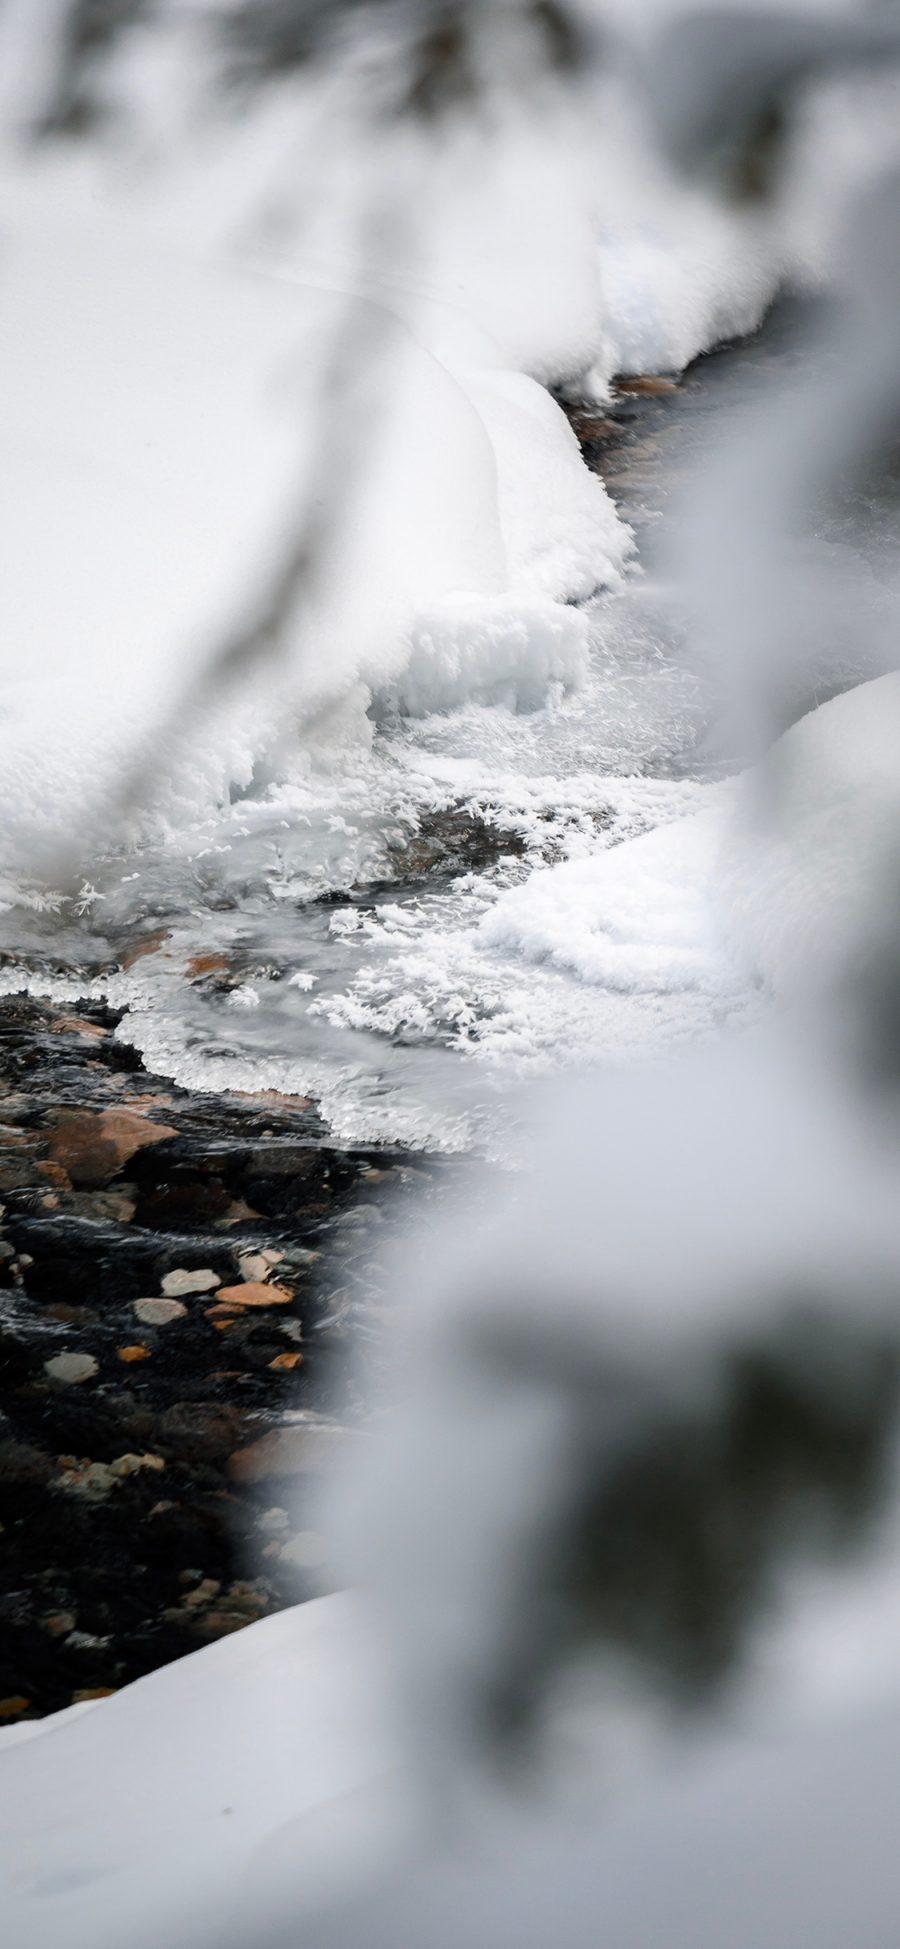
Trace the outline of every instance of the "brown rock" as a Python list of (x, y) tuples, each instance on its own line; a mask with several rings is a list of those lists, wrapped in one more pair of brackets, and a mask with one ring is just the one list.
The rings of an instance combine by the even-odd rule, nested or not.
[(243, 1484), (258, 1482), (273, 1477), (293, 1476), (315, 1471), (331, 1462), (346, 1437), (346, 1431), (336, 1426), (324, 1424), (320, 1426), (298, 1426), (274, 1430), (254, 1443), (231, 1454), (228, 1461), (228, 1473), (234, 1481)]
[(216, 1296), (218, 1305), (236, 1309), (251, 1308), (264, 1308), (287, 1305), (293, 1302), (295, 1293), (281, 1284), (250, 1280), (239, 1285), (221, 1288)]
[(678, 389), (677, 382), (670, 377), (663, 375), (642, 374), (619, 377), (616, 382), (617, 391), (631, 394), (660, 395), (673, 393)]
[(123, 970), (127, 971), (141, 959), (156, 952), (170, 938), (170, 929), (158, 929), (137, 942), (122, 958), (121, 963)]
[(71, 1612), (60, 1612), (48, 1615), (41, 1619), (42, 1628), (53, 1637), (63, 1638), (69, 1635), (76, 1627), (76, 1615)]
[(127, 1108), (114, 1108), (99, 1112), (84, 1110), (69, 1111), (58, 1116), (50, 1138), (49, 1148), (51, 1162), (64, 1169), (74, 1184), (91, 1187), (105, 1185), (139, 1149), (162, 1142), (179, 1134), (173, 1127), (152, 1122), (148, 1116)]
[(197, 1632), (201, 1637), (214, 1639), (231, 1634), (244, 1628), (253, 1620), (244, 1612), (232, 1610), (217, 1609), (206, 1611), (197, 1621)]
[(10, 1721), (17, 1718), (30, 1707), (31, 1703), (30, 1699), (21, 1695), (14, 1695), (0, 1699), (0, 1721)]
[(220, 1227), (228, 1228), (236, 1224), (258, 1220), (262, 1215), (242, 1199), (236, 1199), (230, 1203), (223, 1215), (217, 1222)]
[(87, 1041), (94, 1042), (105, 1040), (109, 1033), (107, 1029), (88, 1020), (73, 1016), (64, 1016), (51, 1020), (48, 1025), (49, 1032), (56, 1034), (75, 1034)]
[(166, 1410), (159, 1422), (159, 1444), (182, 1459), (212, 1461), (225, 1457), (231, 1449), (242, 1425), (242, 1417), (236, 1409), (205, 1402), (181, 1402)]
[(71, 1702), (75, 1704), (88, 1703), (114, 1696), (117, 1688), (109, 1687), (94, 1687), (92, 1688), (78, 1688), (71, 1694)]
[(117, 1350), (118, 1359), (124, 1363), (135, 1363), (150, 1357), (150, 1351), (146, 1346), (139, 1344), (132, 1344), (121, 1347)]
[(192, 978), (201, 978), (209, 974), (224, 971), (229, 967), (229, 960), (227, 955), (221, 952), (195, 955), (187, 962), (187, 971)]
[(293, 1351), (279, 1354), (268, 1363), (270, 1369), (277, 1372), (284, 1371), (291, 1371), (301, 1364), (303, 1357), (300, 1352)]

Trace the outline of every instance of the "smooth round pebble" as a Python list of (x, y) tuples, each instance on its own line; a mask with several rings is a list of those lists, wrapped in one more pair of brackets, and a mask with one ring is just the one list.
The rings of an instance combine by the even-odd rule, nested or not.
[(142, 1323), (152, 1326), (160, 1326), (186, 1316), (187, 1308), (179, 1301), (174, 1298), (142, 1298), (134, 1302), (133, 1310), (136, 1316)]
[(66, 1383), (77, 1384), (94, 1377), (98, 1371), (98, 1362), (92, 1355), (74, 1352), (63, 1352), (44, 1362), (45, 1370), (53, 1379)]
[(172, 1297), (194, 1293), (203, 1293), (214, 1290), (221, 1284), (219, 1276), (210, 1269), (194, 1269), (178, 1268), (171, 1271), (164, 1276), (161, 1283), (163, 1294)]

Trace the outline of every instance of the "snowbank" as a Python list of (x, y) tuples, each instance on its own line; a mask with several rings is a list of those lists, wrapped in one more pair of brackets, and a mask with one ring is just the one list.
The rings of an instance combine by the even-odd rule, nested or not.
[(744, 780), (734, 825), (724, 845), (719, 871), (719, 896), (723, 923), (734, 946), (777, 992), (789, 994), (802, 987), (831, 984), (867, 951), (893, 902), (897, 871), (896, 848), (900, 799), (897, 753), (900, 742), (900, 675), (892, 674), (858, 686), (807, 715), (779, 740), (762, 770)]
[(157, 1949), (161, 1940), (198, 1949), (220, 1945), (244, 1913), (249, 1940), (260, 1924), (260, 1898), (274, 1904), (289, 1874), (293, 1902), (312, 1903), (330, 1888), (332, 1877), (364, 1872), (373, 1846), (385, 1844), (394, 1810), (385, 1783), (389, 1751), (378, 1716), (373, 1657), (353, 1600), (344, 1596), (318, 1600), (280, 1614), (183, 1659), (82, 1712), (65, 1712), (28, 1729), (0, 1733), (0, 1887), (6, 1939), (18, 1949)]

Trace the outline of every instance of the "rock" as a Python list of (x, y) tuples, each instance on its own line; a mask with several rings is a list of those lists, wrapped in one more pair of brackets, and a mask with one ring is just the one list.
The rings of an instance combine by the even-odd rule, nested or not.
[(45, 1370), (52, 1379), (65, 1384), (79, 1384), (93, 1378), (98, 1373), (98, 1362), (92, 1355), (74, 1352), (63, 1352), (43, 1362)]
[(336, 1426), (324, 1425), (289, 1427), (275, 1430), (250, 1445), (231, 1454), (228, 1461), (228, 1473), (234, 1481), (244, 1484), (314, 1472), (331, 1462), (346, 1437), (346, 1431)]
[(85, 1704), (90, 1703), (114, 1696), (117, 1688), (102, 1686), (90, 1688), (79, 1688), (73, 1691), (71, 1697), (72, 1704)]
[(130, 1223), (134, 1216), (136, 1208), (136, 1198), (127, 1194), (123, 1187), (111, 1190), (91, 1192), (69, 1192), (65, 1202), (65, 1210), (90, 1218), (109, 1220), (115, 1223)]
[(229, 960), (226, 954), (219, 952), (194, 955), (187, 963), (187, 970), (192, 979), (198, 979), (212, 973), (224, 972), (229, 966)]
[(107, 1029), (87, 1019), (73, 1016), (62, 1016), (51, 1020), (47, 1025), (50, 1034), (74, 1034), (85, 1041), (96, 1042), (105, 1040), (109, 1033)]
[(250, 1205), (241, 1197), (230, 1202), (225, 1212), (217, 1222), (223, 1228), (229, 1228), (234, 1225), (259, 1220), (262, 1214)]
[(283, 1544), (279, 1560), (298, 1570), (318, 1569), (326, 1561), (327, 1552), (324, 1540), (319, 1534), (313, 1531), (301, 1531)]
[(76, 1617), (74, 1612), (57, 1612), (41, 1618), (41, 1626), (49, 1635), (55, 1638), (66, 1638), (76, 1627)]
[(182, 1600), (183, 1605), (191, 1608), (209, 1604), (219, 1595), (221, 1588), (221, 1581), (204, 1577), (195, 1588), (187, 1592)]
[(242, 1280), (246, 1282), (265, 1282), (269, 1275), (270, 1265), (267, 1256), (261, 1253), (255, 1254), (251, 1253), (239, 1256), (238, 1262)]
[(272, 1506), (257, 1517), (256, 1526), (265, 1534), (275, 1536), (283, 1536), (289, 1530), (290, 1522), (287, 1510), (278, 1506)]
[(70, 1457), (58, 1457), (64, 1470), (58, 1479), (58, 1486), (68, 1492), (83, 1496), (90, 1500), (101, 1500), (130, 1477), (145, 1469), (160, 1472), (165, 1469), (165, 1461), (161, 1456), (149, 1453), (124, 1453), (111, 1462), (79, 1461)]
[(163, 1294), (173, 1297), (189, 1294), (210, 1292), (221, 1285), (220, 1277), (209, 1268), (196, 1270), (183, 1268), (171, 1270), (161, 1281)]
[(670, 376), (651, 374), (621, 375), (616, 381), (616, 390), (620, 393), (654, 395), (672, 394), (678, 390), (677, 381)]
[(198, 1630), (204, 1638), (216, 1638), (231, 1634), (246, 1627), (253, 1620), (244, 1611), (218, 1609), (206, 1611), (198, 1621)]
[(270, 1370), (278, 1372), (295, 1370), (302, 1362), (304, 1356), (298, 1351), (289, 1351), (278, 1354), (267, 1363)]
[(141, 959), (156, 952), (170, 938), (170, 930), (162, 928), (157, 930), (140, 940), (122, 957), (121, 964), (123, 970), (127, 971)]
[(263, 1248), (259, 1256), (270, 1266), (283, 1261), (286, 1256), (284, 1250), (273, 1248)]
[(51, 1473), (51, 1462), (44, 1452), (31, 1445), (8, 1439), (0, 1442), (0, 1485), (16, 1489), (40, 1486), (48, 1481)]
[(106, 1649), (112, 1640), (109, 1635), (101, 1636), (77, 1630), (73, 1630), (69, 1633), (64, 1642), (67, 1649), (89, 1651)]
[(210, 1462), (224, 1459), (231, 1449), (241, 1427), (243, 1418), (238, 1410), (206, 1402), (181, 1402), (168, 1409), (160, 1418), (158, 1426), (158, 1439), (161, 1447), (170, 1449), (179, 1459)]
[(156, 1472), (164, 1472), (166, 1465), (164, 1459), (152, 1452), (138, 1453), (129, 1452), (115, 1458), (109, 1466), (111, 1473), (115, 1479), (122, 1479), (146, 1469)]
[(139, 1342), (121, 1347), (117, 1350), (117, 1356), (120, 1361), (127, 1364), (138, 1362), (150, 1357), (150, 1350)]
[(243, 1611), (249, 1616), (257, 1615), (268, 1606), (270, 1599), (269, 1591), (264, 1583), (256, 1581), (236, 1580), (229, 1587), (226, 1593), (226, 1599), (229, 1609)]
[(221, 1288), (217, 1295), (217, 1305), (238, 1308), (265, 1308), (292, 1304), (295, 1297), (294, 1291), (280, 1284), (249, 1280), (240, 1285)]
[(186, 1316), (188, 1309), (178, 1300), (171, 1298), (143, 1298), (133, 1302), (133, 1311), (141, 1323), (151, 1326), (162, 1326)]
[(113, 1108), (100, 1112), (89, 1110), (66, 1111), (57, 1115), (49, 1143), (50, 1161), (65, 1171), (75, 1186), (100, 1187), (109, 1182), (138, 1150), (149, 1145), (155, 1145), (179, 1135), (173, 1127), (153, 1122), (147, 1115), (128, 1108)]
[(17, 1718), (31, 1706), (30, 1698), (20, 1695), (12, 1695), (0, 1699), (0, 1721), (8, 1722)]

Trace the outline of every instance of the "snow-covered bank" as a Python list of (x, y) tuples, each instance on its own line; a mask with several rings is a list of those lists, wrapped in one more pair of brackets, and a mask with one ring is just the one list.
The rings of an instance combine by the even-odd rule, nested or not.
[[(0, 386), (0, 474), (10, 562), (0, 595), (0, 879), (12, 965), (2, 979), (55, 993), (102, 992), (130, 1011), (124, 1028), (154, 1068), (201, 1089), (271, 1087), (318, 1095), (338, 1137), (466, 1147), (483, 1131), (486, 1081), (573, 1055), (616, 1056), (713, 1028), (753, 1001), (716, 906), (716, 846), (653, 830), (716, 801), (691, 774), (698, 713), (665, 590), (644, 602), (627, 519), (586, 465), (550, 387), (573, 387), (601, 413), (615, 371), (676, 370), (720, 339), (753, 330), (785, 278), (827, 275), (845, 197), (895, 142), (883, 83), (862, 139), (847, 102), (810, 108), (787, 162), (780, 200), (741, 204), (676, 177), (655, 149), (628, 65), (613, 60), (576, 88), (541, 91), (539, 115), (501, 89), (490, 117), (387, 132), (368, 111), (353, 60), (237, 98), (223, 89), (220, 48), (204, 7), (162, 12), (118, 40), (101, 77), (111, 116), (83, 140), (36, 146), (5, 137), (6, 301)], [(414, 834), (454, 804), (513, 840), (484, 871), (365, 903), (365, 888), (404, 879)], [(221, 695), (216, 660), (265, 607), (323, 489), (325, 544), (243, 677)], [(227, 958), (241, 1006), (186, 979), (191, 957), (212, 945)], [(169, 938), (126, 976), (112, 971), (128, 931), (161, 917)], [(2, 28), (30, 48), (28, 90), (46, 89), (52, 49), (36, 46), (21, 5)], [(652, 472), (638, 483), (636, 523), (659, 512)], [(354, 358), (337, 374), (329, 361), (350, 321)], [(349, 905), (336, 916), (316, 904), (334, 894)]]
[[(886, 111), (819, 184), (826, 137), (813, 126), (798, 147), (784, 209), (772, 214), (726, 206), (707, 190), (674, 183), (618, 70), (570, 102), (549, 95), (537, 120), (505, 102), (493, 128), (382, 141), (361, 118), (352, 73), (293, 80), (227, 114), (203, 7), (150, 21), (114, 49), (103, 89), (122, 111), (116, 136), (38, 150), (6, 137), (2, 201), (6, 268), (0, 446), (8, 561), (0, 623), (6, 713), (0, 725), (0, 802), (8, 866), (52, 863), (54, 833), (103, 825), (111, 797), (150, 738), (155, 806), (177, 829), (256, 777), (288, 777), (336, 708), (362, 741), (372, 695), (421, 713), (476, 699), (531, 707), (555, 687), (585, 680), (584, 627), (567, 605), (619, 585), (631, 542), (600, 481), (590, 476), (546, 384), (562, 379), (603, 398), (614, 371), (679, 370), (715, 342), (754, 329), (785, 276), (822, 268), (846, 190), (890, 141)], [(311, 602), (304, 591), (282, 628), (277, 656), (223, 709), (205, 707), (182, 724), (181, 705), (229, 632), (252, 614), (314, 491), (307, 475), (322, 456), (317, 418), (347, 412), (359, 427), (332, 559)], [(373, 369), (351, 372), (348, 400), (322, 394), (329, 347), (354, 301), (371, 315), (360, 337)], [(22, 8), (12, 9), (3, 29), (24, 105), (49, 86), (53, 42), (36, 48)], [(362, 173), (377, 185), (378, 253), (368, 251)]]
[(153, 1949), (163, 1939), (190, 1949), (220, 1946), (242, 1917), (249, 1933), (259, 1924), (259, 1885), (273, 1913), (298, 1876), (307, 1913), (370, 1860), (400, 1820), (399, 1802), (386, 1781), (392, 1750), (379, 1716), (375, 1658), (354, 1600), (343, 1596), (314, 1601), (282, 1613), (162, 1670), (109, 1700), (0, 1733), (0, 1884), (6, 1940), (17, 1949), (136, 1949)]

